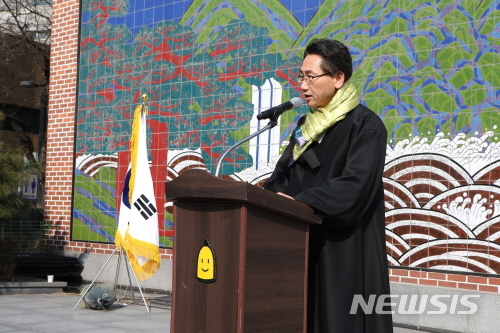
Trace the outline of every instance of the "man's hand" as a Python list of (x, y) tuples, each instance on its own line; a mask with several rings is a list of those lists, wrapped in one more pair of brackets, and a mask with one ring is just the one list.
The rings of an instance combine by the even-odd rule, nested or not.
[(277, 194), (288, 198), (294, 200), (296, 200), (294, 198), (281, 192), (277, 192)]

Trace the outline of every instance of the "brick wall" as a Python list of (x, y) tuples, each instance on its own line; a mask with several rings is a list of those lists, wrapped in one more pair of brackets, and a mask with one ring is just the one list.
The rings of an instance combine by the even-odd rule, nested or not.
[(391, 282), (397, 282), (431, 286), (470, 290), (477, 291), (498, 293), (500, 285), (500, 278), (489, 277), (485, 276), (478, 276), (459, 274), (454, 274), (434, 272), (410, 270), (404, 269), (389, 269), (390, 279)]
[(77, 50), (79, 6), (78, 1), (53, 1), (53, 8), (51, 58), (51, 76), (49, 90), (49, 110), (47, 134), (46, 170), (45, 185), (45, 220), (50, 223), (49, 242), (56, 250), (62, 250), (69, 246), (71, 203), (73, 168), (74, 134), (74, 124), (77, 75)]
[[(46, 234), (49, 244), (54, 250), (63, 251), (90, 252), (104, 254), (110, 254), (115, 247), (114, 244), (104, 244), (84, 242), (75, 242), (70, 239), (71, 221), (72, 187), (74, 171), (74, 148), (75, 118), (77, 95), (77, 75), (79, 12), (79, 0), (53, 0), (51, 59), (51, 74), (49, 92), (49, 111), (47, 135), (47, 143), (45, 189), (45, 218), (50, 226)], [(161, 250), (162, 259), (171, 259), (172, 250)]]

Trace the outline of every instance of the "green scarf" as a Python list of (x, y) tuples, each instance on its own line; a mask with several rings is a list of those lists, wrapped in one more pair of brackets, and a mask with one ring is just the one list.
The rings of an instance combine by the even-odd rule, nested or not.
[(346, 114), (353, 109), (359, 104), (359, 98), (356, 89), (353, 84), (349, 82), (343, 85), (336, 93), (330, 102), (323, 108), (310, 108), (309, 112), (306, 117), (305, 123), (294, 131), (295, 135), (297, 139), (297, 143), (294, 147), (293, 152), (293, 160), (296, 161), (301, 155), (313, 142), (318, 140), (324, 132), (338, 122), (345, 118)]

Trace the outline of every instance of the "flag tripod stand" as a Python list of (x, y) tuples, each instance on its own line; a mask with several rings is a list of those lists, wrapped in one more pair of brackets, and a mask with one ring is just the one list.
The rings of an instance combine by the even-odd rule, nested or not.
[[(119, 275), (122, 256), (129, 265), (125, 266), (127, 271), (130, 289), (132, 293), (132, 297), (135, 302), (135, 298), (133, 293), (132, 284), (129, 267), (130, 263), (126, 256), (125, 250), (121, 249), (118, 258), (117, 266), (117, 270), (115, 278), (114, 289), (116, 291)], [(94, 279), (90, 284), (81, 297), (75, 306), (74, 309), (78, 306), (95, 282), (115, 253), (119, 248), (115, 248)], [(141, 288), (137, 277), (133, 269), (132, 270), (135, 279), (143, 301), (148, 313), (150, 313), (150, 307), (148, 306)], [(126, 288), (124, 294), (125, 294), (127, 289)]]

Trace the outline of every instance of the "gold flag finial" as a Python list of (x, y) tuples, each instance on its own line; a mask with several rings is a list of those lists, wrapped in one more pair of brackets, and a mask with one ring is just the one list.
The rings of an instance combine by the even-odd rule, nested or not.
[(143, 93), (141, 96), (142, 104), (142, 109), (141, 111), (147, 115), (149, 110), (148, 111), (148, 107), (144, 104), (149, 100), (149, 95), (147, 93)]

